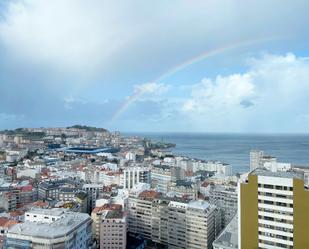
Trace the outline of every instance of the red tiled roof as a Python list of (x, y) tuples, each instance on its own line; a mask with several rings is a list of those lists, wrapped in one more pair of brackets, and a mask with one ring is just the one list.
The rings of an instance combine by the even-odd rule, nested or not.
[(12, 226), (20, 222), (16, 221), (17, 220), (8, 220), (8, 221), (5, 225), (4, 227), (10, 228)]
[(37, 201), (35, 202), (31, 205), (38, 207), (47, 207), (49, 204), (47, 202), (41, 201)]
[(20, 216), (24, 214), (24, 212), (19, 210), (14, 211), (10, 212), (10, 215), (13, 217)]
[(139, 197), (144, 198), (154, 199), (155, 198), (161, 195), (160, 194), (160, 193), (153, 190), (146, 190), (144, 191), (139, 194)]
[(28, 186), (24, 186), (20, 188), (22, 192), (27, 192), (32, 191), (33, 187), (30, 185), (26, 185)]
[(204, 187), (210, 186), (209, 185), (209, 183), (205, 181), (206, 182), (203, 182), (201, 186)]
[(105, 204), (102, 206), (94, 208), (92, 212), (95, 213), (97, 213), (108, 210), (122, 210), (122, 205), (118, 204)]
[(0, 227), (2, 227), (8, 222), (8, 218), (2, 217), (0, 217)]

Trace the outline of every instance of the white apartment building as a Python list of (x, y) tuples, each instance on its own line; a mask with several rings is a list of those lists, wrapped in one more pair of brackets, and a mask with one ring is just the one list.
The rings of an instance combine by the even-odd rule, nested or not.
[(104, 185), (105, 186), (109, 186), (113, 184), (120, 185), (123, 180), (123, 173), (119, 171), (99, 171), (98, 182)]
[(188, 203), (186, 211), (186, 249), (208, 248), (212, 248), (212, 244), (216, 237), (217, 233), (221, 230), (219, 226), (220, 221), (220, 216), (217, 209), (215, 205), (210, 204), (205, 201), (192, 201)]
[(168, 244), (169, 248), (174, 249), (186, 249), (187, 245), (186, 217), (186, 213), (188, 205), (187, 203), (179, 202), (175, 201), (171, 201), (168, 205)]
[(263, 156), (264, 156), (264, 152), (259, 150), (251, 150), (250, 153), (250, 171), (251, 171), (259, 167), (260, 167), (260, 161)]
[(162, 165), (157, 165), (159, 166), (153, 166), (151, 172), (151, 183), (152, 187), (156, 189), (159, 192), (167, 194), (169, 186), (173, 178), (172, 177), (172, 172), (171, 167)]
[(158, 192), (151, 190), (145, 190), (137, 196), (129, 196), (128, 225), (128, 233), (141, 235), (145, 238), (160, 244), (167, 245), (169, 248), (176, 249), (196, 248), (203, 249), (213, 248), (211, 246), (213, 241), (220, 230), (220, 213), (215, 206), (205, 201), (196, 200), (190, 201), (183, 199), (176, 200), (164, 197)]
[(35, 209), (25, 213), (25, 220), (23, 223), (19, 223), (11, 227), (8, 232), (5, 244), (5, 248), (10, 249), (17, 249), (21, 248), (25, 249), (36, 248), (62, 248), (66, 249), (73, 248), (88, 249), (91, 242), (91, 220), (88, 214), (72, 212), (65, 209)]
[(209, 197), (209, 202), (217, 206), (219, 209), (221, 213), (221, 227), (223, 228), (227, 226), (227, 225), (237, 213), (237, 203), (238, 199), (237, 188), (236, 186), (230, 185), (212, 184), (211, 186), (210, 184)]
[(250, 171), (251, 171), (257, 168), (262, 168), (266, 166), (263, 164), (267, 164), (270, 170), (275, 167), (279, 167), (281, 166), (277, 166), (277, 158), (272, 156), (265, 155), (264, 151), (257, 150), (254, 150), (250, 151)]
[(292, 166), (290, 163), (283, 163), (271, 160), (269, 161), (263, 162), (263, 167), (269, 170), (274, 172), (279, 171), (287, 171), (291, 170)]
[(145, 167), (133, 166), (135, 167), (128, 167), (124, 168), (123, 173), (123, 187), (126, 189), (131, 189), (135, 186), (140, 183), (150, 183), (150, 172), (149, 168)]
[(125, 155), (125, 159), (129, 161), (135, 161), (136, 159), (136, 154), (132, 152), (127, 152)]

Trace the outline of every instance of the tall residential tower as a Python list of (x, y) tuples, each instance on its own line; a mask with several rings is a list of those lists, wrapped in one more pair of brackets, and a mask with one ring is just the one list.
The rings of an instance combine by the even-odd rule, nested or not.
[(238, 205), (239, 219), (239, 249), (280, 249), (284, 248), (289, 249), (302, 249), (309, 248), (309, 192), (307, 186), (304, 185), (304, 179), (303, 174), (292, 171), (284, 172), (275, 172), (269, 171), (263, 168), (257, 168), (251, 172), (248, 176), (239, 183), (239, 201)]

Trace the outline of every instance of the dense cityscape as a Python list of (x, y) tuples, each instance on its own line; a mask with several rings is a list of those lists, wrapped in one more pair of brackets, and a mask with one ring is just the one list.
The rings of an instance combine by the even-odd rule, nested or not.
[(104, 129), (77, 125), (65, 128), (30, 128), (2, 131), (0, 135), (1, 162), (0, 205), (1, 248), (166, 248), (212, 248), (216, 249), (259, 248), (293, 248), (296, 244), (305, 249), (309, 240), (302, 234), (309, 229), (303, 215), (306, 211), (309, 196), (306, 190), (308, 183), (309, 168), (282, 162), (262, 151), (254, 150), (250, 152), (250, 173), (232, 175), (232, 166), (222, 162), (201, 160), (173, 154), (169, 148), (178, 145), (154, 141), (141, 137), (131, 137), (123, 136), (118, 132), (110, 132)]
[(309, 249), (309, 27), (309, 0), (284, 1), (280, 0), (157, 0), (153, 1), (137, 0), (123, 1), (103, 0), (0, 0), (0, 249)]

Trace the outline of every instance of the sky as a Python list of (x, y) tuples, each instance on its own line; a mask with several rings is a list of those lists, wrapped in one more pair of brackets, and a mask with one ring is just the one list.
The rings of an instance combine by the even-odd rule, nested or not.
[(308, 0), (283, 1), (279, 0), (173, 0), (169, 1), (121, 0), (116, 1), (96, 0), (0, 0), (0, 129), (10, 129), (22, 127), (60, 127), (78, 124), (102, 127), (113, 130), (140, 132), (225, 132), (257, 133), (309, 133), (309, 29)]

